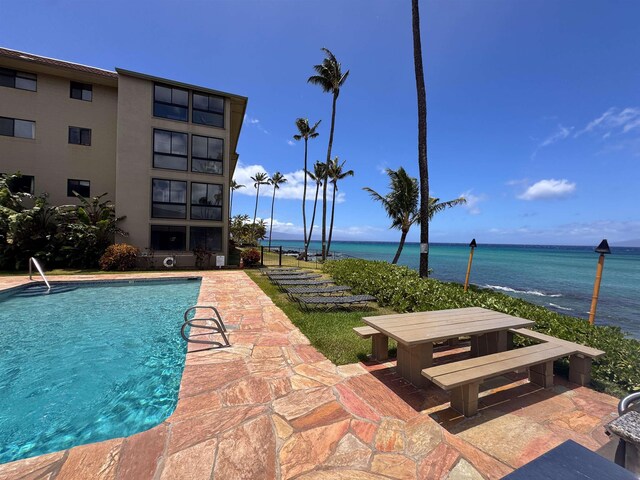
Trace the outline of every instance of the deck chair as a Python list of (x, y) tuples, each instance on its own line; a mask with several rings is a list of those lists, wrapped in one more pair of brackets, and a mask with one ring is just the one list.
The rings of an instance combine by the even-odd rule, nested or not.
[(347, 308), (355, 305), (364, 304), (375, 301), (377, 299), (370, 295), (355, 295), (333, 296), (305, 296), (299, 295), (294, 297), (301, 307), (308, 311), (313, 307), (322, 307), (326, 310), (329, 310), (333, 308)]

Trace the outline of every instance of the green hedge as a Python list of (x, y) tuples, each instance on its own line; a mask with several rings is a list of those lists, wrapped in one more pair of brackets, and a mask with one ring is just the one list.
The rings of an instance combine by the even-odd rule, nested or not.
[(597, 388), (619, 396), (640, 389), (640, 341), (628, 337), (617, 327), (591, 325), (585, 320), (553, 312), (543, 307), (494, 291), (472, 287), (465, 293), (461, 284), (443, 282), (433, 279), (421, 279), (416, 271), (403, 266), (392, 265), (386, 262), (348, 259), (326, 262), (323, 270), (341, 284), (349, 285), (356, 294), (369, 294), (376, 297), (379, 304), (399, 312), (425, 311), (477, 306), (536, 321), (533, 329), (553, 336), (593, 347), (605, 351), (606, 355), (593, 364), (593, 384)]

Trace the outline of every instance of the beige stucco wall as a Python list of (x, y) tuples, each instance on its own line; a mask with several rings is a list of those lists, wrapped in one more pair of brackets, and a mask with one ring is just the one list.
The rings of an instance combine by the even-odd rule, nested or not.
[[(0, 135), (0, 172), (13, 173), (19, 171), (24, 174), (35, 176), (35, 193), (49, 193), (52, 204), (78, 203), (74, 197), (67, 197), (67, 179), (90, 180), (91, 196), (108, 193), (108, 199), (115, 200), (116, 190), (115, 162), (116, 156), (117, 88), (92, 83), (85, 77), (76, 81), (93, 84), (93, 102), (70, 99), (70, 80), (72, 76), (65, 77), (46, 74), (33, 69), (17, 69), (37, 73), (37, 92), (5, 87), (0, 87), (0, 116), (36, 121), (35, 140), (3, 136)], [(72, 145), (68, 143), (68, 126), (87, 128), (92, 130), (91, 146)], [(0, 65), (12, 68), (17, 67), (4, 63), (0, 60)]]
[[(189, 246), (189, 226), (222, 227), (222, 250), (218, 254), (227, 254), (228, 242), (228, 213), (230, 150), (229, 131), (230, 130), (153, 117), (153, 81), (120, 73), (118, 87), (118, 100), (116, 182), (118, 186), (116, 201), (117, 214), (127, 216), (121, 227), (130, 234), (124, 241), (143, 249), (150, 246), (150, 225), (171, 225), (187, 227), (187, 250)], [(223, 138), (224, 145), (223, 175), (217, 175), (160, 169), (153, 168), (153, 128), (219, 138)], [(169, 219), (151, 218), (151, 191), (153, 178), (187, 181), (187, 219)], [(191, 182), (218, 184), (223, 185), (223, 196), (222, 221), (190, 220), (190, 202)], [(194, 260), (191, 252), (156, 252), (160, 262), (168, 253), (175, 254), (178, 266), (191, 266)], [(225, 99), (225, 126), (230, 126), (230, 101)], [(189, 136), (189, 153), (191, 149)]]

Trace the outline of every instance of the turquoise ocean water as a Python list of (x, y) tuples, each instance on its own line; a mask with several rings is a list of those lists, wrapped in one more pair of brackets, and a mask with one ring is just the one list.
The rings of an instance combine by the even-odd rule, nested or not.
[[(470, 282), (478, 286), (492, 289), (515, 296), (558, 312), (582, 318), (588, 318), (598, 257), (593, 247), (568, 246), (484, 245), (480, 244), (475, 250)], [(606, 257), (595, 323), (618, 326), (631, 335), (640, 339), (640, 248), (612, 247), (612, 254)], [(436, 279), (463, 283), (469, 255), (469, 246), (459, 244), (431, 244), (430, 249), (430, 266)], [(346, 255), (365, 259), (391, 261), (397, 249), (397, 243), (377, 242), (332, 242), (332, 251)], [(419, 262), (419, 244), (407, 243), (398, 263), (417, 269)], [(274, 241), (272, 245), (281, 245), (285, 248), (302, 248), (302, 241)], [(312, 242), (311, 250), (320, 250), (320, 242)]]

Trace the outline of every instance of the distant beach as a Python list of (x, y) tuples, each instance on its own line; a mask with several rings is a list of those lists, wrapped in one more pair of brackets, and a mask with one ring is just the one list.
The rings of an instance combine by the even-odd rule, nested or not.
[[(480, 245), (475, 250), (470, 282), (480, 287), (493, 289), (548, 308), (557, 312), (582, 318), (588, 318), (598, 255), (593, 251), (595, 247), (579, 246), (508, 245)], [(606, 258), (595, 324), (618, 326), (635, 338), (640, 339), (640, 248), (628, 247), (612, 247), (612, 254)], [(468, 260), (469, 246), (461, 244), (437, 244), (430, 244), (430, 266), (433, 270), (432, 277), (444, 281), (463, 283)], [(331, 250), (337, 254), (372, 260), (392, 261), (398, 243), (384, 242), (355, 242), (333, 241)], [(406, 243), (399, 263), (417, 270), (419, 259), (419, 247), (417, 243)], [(274, 240), (271, 245), (294, 249), (303, 247), (302, 241)], [(320, 251), (320, 242), (311, 242), (311, 251)]]

